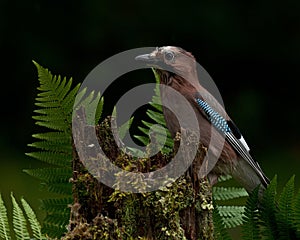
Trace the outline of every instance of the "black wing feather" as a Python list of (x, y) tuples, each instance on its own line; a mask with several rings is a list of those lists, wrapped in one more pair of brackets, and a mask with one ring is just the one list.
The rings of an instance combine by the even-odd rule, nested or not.
[[(240, 131), (234, 123), (230, 120), (226, 121), (221, 115), (209, 106), (207, 102), (205, 102), (202, 97), (198, 93), (195, 99), (202, 112), (207, 119), (207, 120), (211, 122), (214, 127), (223, 134), (225, 134), (226, 139), (229, 143), (243, 159), (245, 159), (248, 163), (254, 170), (261, 179), (266, 188), (269, 183), (269, 179), (265, 175), (259, 165), (251, 156), (249, 152), (249, 149)], [(216, 124), (216, 122), (221, 122), (225, 127), (219, 128)]]

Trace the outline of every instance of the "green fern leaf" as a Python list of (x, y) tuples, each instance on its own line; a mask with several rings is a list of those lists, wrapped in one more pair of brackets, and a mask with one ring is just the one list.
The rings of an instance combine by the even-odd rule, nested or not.
[(292, 221), (291, 216), (292, 218), (292, 203), (294, 195), (294, 180), (295, 176), (292, 176), (285, 186), (281, 194), (278, 202), (281, 216), (282, 216), (282, 220), (287, 223), (291, 223)]
[[(29, 169), (23, 170), (23, 171), (32, 176), (48, 183), (68, 183), (69, 180), (71, 175), (72, 175), (72, 169), (70, 168), (43, 168), (39, 169)], [(70, 184), (69, 184), (70, 186), (72, 185)]]
[(57, 92), (59, 93), (58, 98), (59, 99), (64, 99), (67, 94), (70, 90), (72, 85), (72, 81), (73, 81), (71, 77), (69, 81), (68, 82), (65, 76), (63, 79), (63, 80), (58, 87)]
[(166, 124), (163, 114), (160, 113), (155, 111), (149, 110), (148, 110), (146, 114), (154, 121), (159, 124), (163, 126), (166, 126)]
[(28, 146), (33, 147), (44, 150), (45, 151), (51, 151), (58, 152), (66, 154), (70, 154), (70, 153), (72, 150), (72, 146), (69, 144), (61, 144), (63, 143), (56, 141), (58, 142), (50, 141), (38, 141), (40, 142), (35, 142), (31, 144), (28, 144)]
[[(34, 63), (37, 68), (40, 86), (37, 89), (41, 91), (37, 94), (36, 103), (37, 109), (33, 118), (36, 120), (36, 124), (55, 131), (36, 134), (32, 137), (41, 140), (28, 145), (40, 150), (36, 152), (27, 153), (28, 156), (35, 158), (39, 160), (53, 165), (58, 167), (51, 168), (24, 170), (28, 174), (41, 180), (43, 188), (50, 192), (55, 192), (71, 198), (71, 192), (72, 184), (68, 182), (72, 175), (72, 170), (71, 165), (72, 157), (72, 140), (71, 135), (72, 131), (71, 127), (73, 110), (76, 94), (78, 99), (82, 102), (83, 97), (85, 96), (86, 90), (81, 91), (77, 96), (81, 84), (78, 84), (72, 89), (73, 80), (65, 77), (57, 76), (52, 75), (50, 71), (46, 69), (35, 62)], [(58, 220), (68, 223), (69, 215), (70, 210), (66, 204), (64, 208), (69, 214), (61, 215)], [(54, 237), (59, 237), (62, 235), (54, 235), (58, 228), (52, 229), (53, 233), (50, 228), (48, 234)], [(46, 210), (47, 217), (53, 213)], [(64, 228), (60, 228), (60, 233), (67, 230)], [(47, 226), (52, 226), (52, 222), (47, 222)], [(59, 212), (63, 212), (60, 207)], [(54, 221), (53, 226), (57, 223)], [(57, 205), (52, 206), (57, 208)]]
[(228, 200), (240, 197), (247, 197), (248, 195), (247, 191), (243, 188), (231, 187), (214, 187), (213, 190), (213, 198), (216, 200)]
[(32, 157), (44, 162), (55, 165), (65, 167), (69, 167), (71, 163), (72, 157), (71, 158), (69, 154), (58, 153), (54, 152), (33, 152), (31, 153), (27, 153), (25, 154), (31, 157)]
[(104, 103), (103, 98), (100, 98), (100, 93), (95, 94), (95, 93), (96, 92), (92, 91), (86, 96), (87, 89), (85, 88), (80, 92), (78, 93), (76, 97), (76, 101), (74, 105), (74, 113), (80, 109), (83, 108), (84, 110), (87, 124), (92, 125), (94, 125), (98, 123), (102, 114), (103, 104)]
[(67, 231), (67, 227), (66, 226), (62, 226), (58, 224), (54, 221), (50, 219), (49, 221), (44, 221), (43, 224), (43, 232), (47, 233), (47, 236), (51, 238), (49, 239), (55, 238), (53, 239), (57, 239), (57, 236), (61, 236)]
[(57, 119), (55, 119), (50, 122), (46, 121), (36, 121), (36, 125), (38, 125), (46, 128), (55, 130), (60, 131), (69, 131), (67, 130), (71, 127), (67, 127), (65, 123), (61, 122), (61, 120)]
[(229, 180), (233, 178), (232, 177), (231, 175), (222, 175), (218, 177), (218, 182), (224, 182)]
[(87, 88), (83, 88), (81, 91), (76, 93), (74, 97), (76, 97), (72, 100), (74, 105), (73, 109), (74, 108), (75, 110), (77, 106), (78, 107), (81, 102), (82, 102), (83, 98), (86, 94), (87, 90)]
[[(169, 146), (167, 147), (172, 148), (174, 144), (174, 142), (171, 137), (169, 131), (168, 132), (166, 128), (165, 131), (166, 135), (167, 133), (167, 137), (165, 139), (165, 134), (164, 134), (158, 129), (158, 131), (155, 131), (157, 128), (151, 128), (157, 139), (157, 141), (158, 141), (162, 142), (159, 140), (163, 139), (165, 140), (164, 142), (165, 146)], [(138, 127), (139, 130), (147, 136), (149, 136), (150, 130), (150, 128)], [(148, 143), (150, 141), (149, 137), (148, 139)], [(151, 127), (154, 126), (152, 123)]]
[(30, 206), (25, 200), (24, 198), (21, 198), (21, 202), (27, 216), (30, 223), (30, 226), (32, 230), (33, 236), (34, 238), (39, 239), (46, 239), (43, 235), (41, 231), (41, 226), (34, 212)]
[(294, 221), (295, 219), (294, 225), (297, 230), (298, 236), (300, 239), (300, 191), (299, 189), (298, 193), (295, 198), (293, 206), (294, 212)]
[(276, 214), (278, 210), (276, 204), (276, 199), (277, 181), (277, 177), (275, 174), (275, 177), (274, 177), (265, 191), (262, 198), (261, 205), (260, 217), (262, 221), (262, 235), (269, 239), (277, 239), (279, 238), (278, 227), (278, 223), (276, 220)]
[(95, 93), (96, 92), (92, 91), (75, 107), (76, 110), (80, 109), (81, 107), (84, 108), (85, 113), (86, 117), (87, 124), (92, 125), (96, 124), (95, 123), (95, 119), (96, 107), (99, 101), (100, 97), (100, 93), (97, 94), (95, 98)]
[(225, 227), (230, 228), (236, 227), (242, 225), (243, 223), (243, 215), (245, 207), (243, 206), (217, 206), (220, 216), (223, 217), (223, 221), (225, 225)]
[(285, 186), (279, 198), (278, 203), (279, 213), (278, 211), (277, 218), (279, 223), (278, 226), (280, 238), (278, 239), (284, 239), (288, 238), (289, 239), (293, 239), (294, 232), (292, 228), (293, 228), (293, 209), (292, 207), (294, 195), (294, 180), (295, 176), (292, 176)]
[(146, 145), (148, 145), (150, 141), (148, 137), (138, 135), (135, 135), (133, 136), (143, 144)]
[[(158, 131), (159, 132), (154, 132), (155, 134), (155, 142), (160, 143), (159, 146), (163, 145), (165, 146), (161, 149), (160, 149), (162, 153), (167, 154), (168, 154), (172, 151), (174, 144), (174, 142), (169, 131), (166, 127), (164, 116), (163, 116), (161, 103), (160, 94), (159, 84), (157, 84), (154, 90), (155, 94), (152, 98), (150, 105), (156, 110), (148, 109), (146, 113), (150, 118), (152, 121), (151, 123), (143, 120), (142, 121), (143, 126), (138, 126), (138, 128), (145, 136), (141, 135), (137, 135), (133, 136), (138, 140), (141, 141), (144, 145), (148, 145), (150, 142), (149, 136), (149, 132), (152, 126), (158, 124), (164, 128), (167, 135), (162, 134)], [(159, 83), (159, 75), (153, 70), (156, 80), (157, 83)]]
[(16, 201), (12, 193), (11, 192), (11, 196), (13, 207), (13, 228), (17, 239), (30, 239), (30, 236), (27, 227), (27, 222), (25, 218), (22, 210)]
[(102, 97), (99, 102), (96, 109), (95, 118), (95, 124), (97, 124), (100, 120), (102, 114), (104, 102), (104, 98)]
[(44, 220), (43, 223), (43, 231), (47, 232), (47, 235), (48, 233), (50, 237), (54, 237), (63, 235), (67, 230), (67, 225), (68, 227), (69, 221), (67, 220), (68, 221), (64, 220), (69, 218), (70, 213), (63, 213), (59, 212), (59, 213), (55, 214), (57, 213), (48, 214)]
[(7, 216), (7, 211), (3, 201), (2, 198), (1, 193), (0, 195), (0, 239), (8, 240), (11, 239), (10, 235), (10, 231), (9, 224)]
[(127, 132), (128, 132), (131, 125), (133, 121), (133, 117), (131, 118), (120, 126), (118, 129), (118, 133), (121, 140), (124, 139), (125, 136)]
[(70, 197), (67, 197), (63, 198), (45, 199), (42, 200), (42, 204), (41, 208), (46, 211), (50, 213), (57, 213), (69, 214), (70, 210), (69, 212), (68, 205), (71, 204), (73, 201), (74, 200)]
[(37, 139), (45, 140), (49, 142), (55, 142), (63, 144), (70, 144), (71, 142), (71, 137), (70, 135), (63, 132), (49, 132), (45, 133), (33, 134), (32, 136)]
[[(62, 104), (64, 111), (68, 111), (69, 109), (73, 109), (74, 102), (75, 100), (75, 96), (77, 99), (79, 94), (78, 92), (80, 88), (80, 84), (77, 84), (65, 97), (62, 101)], [(84, 91), (83, 93), (85, 93)]]
[(67, 198), (47, 199), (42, 200), (42, 204), (41, 208), (47, 212), (47, 215), (43, 221), (43, 231), (47, 233), (49, 236), (54, 238), (58, 236), (60, 236), (65, 232), (67, 231), (67, 226), (69, 222), (70, 212), (69, 207), (68, 207), (73, 201), (72, 197), (65, 197)]
[(153, 96), (153, 102), (152, 100), (151, 105), (156, 111), (161, 112), (163, 111), (162, 106), (163, 105), (156, 103), (159, 101), (157, 99), (159, 98), (157, 96)]
[[(42, 92), (38, 94), (36, 105), (42, 108), (51, 108), (51, 114), (37, 116), (33, 117), (38, 120), (36, 124), (52, 129), (56, 130), (65, 131), (70, 131), (71, 121), (72, 108), (67, 108), (64, 104), (64, 99), (70, 90), (72, 83), (72, 78), (68, 82), (65, 77), (62, 81), (60, 76), (53, 76), (49, 70), (42, 67), (35, 62), (34, 63), (37, 67), (40, 84), (41, 86), (37, 88)], [(49, 122), (49, 118), (54, 118), (55, 116), (59, 117), (60, 121), (56, 122)]]
[(214, 229), (214, 233), (215, 239), (220, 240), (230, 240), (229, 234), (225, 228), (224, 218), (221, 217), (219, 211), (218, 207), (217, 207), (213, 209), (213, 215)]
[(69, 183), (46, 183), (48, 184), (42, 184), (42, 186), (44, 185), (44, 189), (45, 189), (49, 192), (64, 195), (68, 195), (72, 194), (72, 185)]
[(244, 224), (242, 225), (243, 235), (245, 240), (255, 240), (260, 239), (260, 230), (259, 225), (260, 227), (259, 220), (259, 213), (258, 206), (259, 200), (258, 195), (259, 187), (257, 187), (250, 195), (247, 200), (243, 219), (244, 220)]
[[(138, 129), (147, 136), (149, 135), (150, 129), (151, 128), (147, 128), (141, 127), (139, 125)], [(148, 140), (149, 140), (149, 139), (148, 138)]]
[[(55, 114), (56, 115), (61, 118), (62, 116), (63, 118), (63, 113), (58, 113), (56, 108), (42, 108), (34, 110), (34, 112), (39, 114), (50, 115), (50, 116)], [(38, 115), (36, 118), (39, 120), (40, 120), (42, 119), (38, 119)], [(47, 121), (47, 118), (46, 119)]]

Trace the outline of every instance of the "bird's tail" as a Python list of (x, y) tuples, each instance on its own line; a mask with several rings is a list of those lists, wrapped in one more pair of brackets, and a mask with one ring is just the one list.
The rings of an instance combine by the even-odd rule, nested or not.
[[(260, 185), (259, 195), (262, 196), (265, 189), (266, 189), (270, 182), (269, 180), (263, 172), (258, 164), (257, 165), (257, 169), (254, 169), (252, 166), (250, 166), (248, 162), (243, 159), (240, 159), (232, 172), (232, 176), (250, 193), (258, 186)], [(259, 172), (256, 170), (259, 169)]]

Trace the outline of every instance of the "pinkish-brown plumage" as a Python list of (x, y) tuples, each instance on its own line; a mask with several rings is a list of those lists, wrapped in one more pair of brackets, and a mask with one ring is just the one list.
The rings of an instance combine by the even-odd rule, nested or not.
[[(254, 188), (260, 184), (263, 190), (268, 185), (269, 181), (256, 161), (250, 156), (248, 147), (242, 136), (225, 111), (222, 105), (204, 88), (199, 83), (196, 65), (196, 61), (193, 55), (180, 48), (168, 46), (159, 48), (149, 54), (139, 56), (135, 59), (141, 60), (146, 62), (155, 68), (160, 77), (161, 84), (160, 89), (164, 115), (167, 126), (172, 136), (175, 137), (176, 132), (180, 132), (182, 128), (193, 128), (188, 121), (180, 124), (172, 111), (165, 107), (165, 103), (172, 104), (176, 107), (185, 115), (185, 109), (181, 108), (180, 103), (175, 95), (166, 90), (170, 87), (180, 93), (190, 104), (196, 115), (200, 131), (200, 141), (206, 147), (210, 146), (209, 153), (218, 158), (216, 165), (208, 174), (213, 185), (216, 181), (218, 176), (225, 174), (230, 174), (245, 187), (247, 191), (251, 192)], [(228, 122), (228, 132), (217, 131), (212, 125), (211, 116), (207, 115), (204, 108), (197, 103), (196, 99), (200, 99), (206, 102), (211, 110), (224, 122)]]

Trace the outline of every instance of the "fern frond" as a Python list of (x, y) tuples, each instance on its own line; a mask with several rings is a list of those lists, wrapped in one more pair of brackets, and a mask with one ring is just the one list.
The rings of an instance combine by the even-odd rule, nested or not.
[(43, 168), (39, 169), (27, 169), (23, 171), (32, 176), (48, 183), (64, 183), (68, 182), (72, 173), (72, 169), (70, 168)]
[(247, 197), (248, 195), (247, 191), (243, 188), (231, 187), (213, 187), (213, 198), (216, 200), (228, 200), (240, 197)]
[(62, 182), (60, 183), (52, 183), (42, 184), (43, 187), (44, 185), (44, 189), (45, 189), (49, 192), (64, 195), (70, 195), (72, 192), (72, 185), (67, 182)]
[(44, 133), (34, 134), (31, 136), (37, 139), (45, 140), (51, 142), (55, 142), (63, 144), (69, 144), (71, 141), (71, 137), (70, 135), (63, 132), (48, 132)]
[(300, 239), (300, 190), (299, 190), (295, 198), (293, 206), (294, 214), (294, 225), (297, 230), (298, 236)]
[(294, 195), (294, 180), (295, 176), (292, 176), (283, 189), (283, 190), (278, 200), (278, 205), (279, 211), (277, 215), (278, 223), (279, 221), (278, 227), (280, 235), (280, 239), (283, 239), (287, 237), (292, 240), (294, 234), (293, 227), (293, 209), (292, 207)]
[[(53, 130), (62, 131), (69, 131), (67, 130), (71, 127), (66, 126), (66, 124), (59, 119), (52, 119), (51, 123), (50, 121), (49, 123), (47, 118), (45, 118), (45, 120), (40, 121), (36, 121), (36, 125), (37, 125), (48, 128)], [(39, 116), (39, 118), (44, 118), (40, 116)]]
[(47, 236), (51, 238), (57, 239), (57, 236), (62, 236), (67, 230), (67, 226), (62, 226), (54, 222), (50, 221), (44, 221), (43, 226), (43, 232), (47, 233)]
[(261, 205), (260, 217), (262, 222), (262, 235), (268, 238), (273, 239), (277, 239), (279, 238), (278, 227), (278, 223), (276, 220), (276, 214), (278, 210), (277, 208), (276, 201), (277, 181), (277, 177), (275, 174), (275, 177), (274, 177), (265, 191), (262, 198)]
[(292, 219), (291, 220), (292, 214), (292, 203), (294, 195), (294, 180), (295, 176), (292, 176), (285, 186), (279, 198), (278, 205), (278, 206), (280, 210), (280, 214), (282, 218), (283, 221), (287, 223), (291, 223)]
[(218, 182), (224, 182), (229, 180), (233, 178), (232, 177), (231, 175), (222, 175), (218, 177)]
[(102, 96), (101, 98), (98, 102), (98, 103), (95, 114), (95, 124), (97, 124), (99, 122), (102, 115), (103, 108), (104, 104), (104, 99)]
[[(67, 94), (63, 100), (62, 98), (62, 104), (64, 111), (67, 111), (69, 109), (73, 109), (74, 102), (75, 100), (75, 96), (77, 100), (79, 94), (78, 92), (80, 88), (80, 84), (77, 84), (73, 89), (69, 91), (68, 96)], [(84, 91), (80, 92), (84, 95), (85, 93)]]
[(72, 197), (65, 197), (67, 198), (46, 199), (42, 200), (42, 204), (41, 209), (45, 210), (47, 213), (47, 215), (43, 221), (43, 232), (46, 232), (49, 236), (55, 238), (53, 237), (61, 236), (67, 230), (67, 226), (69, 222), (70, 212), (69, 206), (73, 201)]
[(136, 135), (133, 136), (143, 144), (146, 145), (148, 145), (150, 141), (148, 137), (144, 136)]
[(45, 239), (41, 231), (41, 226), (34, 212), (30, 206), (23, 197), (22, 199), (21, 197), (21, 201), (23, 208), (24, 209), (30, 224), (30, 228), (32, 229), (33, 237), (37, 239)]
[(125, 136), (127, 132), (128, 132), (131, 125), (133, 121), (133, 117), (131, 118), (120, 126), (118, 129), (118, 134), (121, 140), (124, 139)]
[[(72, 184), (68, 182), (72, 174), (72, 169), (71, 165), (72, 157), (72, 127), (71, 129), (73, 109), (75, 98), (80, 88), (80, 84), (78, 84), (72, 89), (73, 78), (68, 79), (64, 77), (52, 75), (50, 71), (35, 62), (34, 63), (38, 71), (38, 78), (40, 85), (37, 89), (41, 91), (37, 94), (36, 103), (37, 109), (34, 111), (36, 116), (32, 117), (36, 120), (36, 124), (52, 130), (51, 132), (46, 132), (32, 135), (33, 137), (40, 140), (28, 145), (39, 150), (35, 152), (27, 153), (28, 156), (35, 158), (39, 160), (57, 166), (54, 168), (35, 169), (23, 170), (28, 174), (41, 180), (42, 181), (42, 185), (47, 191), (62, 194), (71, 198), (71, 192)], [(82, 100), (85, 95), (86, 90), (82, 90), (78, 95), (76, 99)], [(69, 216), (61, 215), (60, 221), (68, 222)], [(64, 207), (66, 211), (70, 211), (66, 204)], [(52, 213), (46, 210), (47, 216)], [(51, 222), (47, 222), (48, 226), (51, 226)], [(54, 237), (59, 237), (62, 235), (57, 235)], [(62, 212), (62, 209), (58, 209)]]
[(247, 200), (243, 219), (244, 220), (244, 224), (242, 225), (243, 235), (245, 240), (255, 240), (260, 239), (260, 233), (259, 214), (258, 205), (259, 201), (258, 196), (259, 187), (256, 187), (250, 195)]
[(215, 239), (220, 240), (230, 240), (229, 234), (228, 233), (225, 227), (224, 218), (221, 217), (219, 211), (218, 207), (216, 207), (213, 209), (213, 213), (214, 231), (214, 235)]
[(50, 213), (65, 213), (69, 214), (69, 212), (68, 205), (72, 203), (73, 201), (74, 200), (70, 197), (66, 197), (64, 198), (44, 199), (42, 200), (42, 204), (41, 208), (46, 211)]
[(217, 206), (220, 216), (223, 217), (223, 221), (225, 225), (225, 227), (229, 228), (233, 228), (239, 226), (243, 224), (243, 215), (245, 207), (243, 206)]
[(56, 141), (58, 142), (50, 141), (38, 141), (40, 142), (35, 142), (31, 144), (28, 144), (28, 146), (33, 147), (46, 151), (51, 151), (63, 153), (68, 154), (70, 154), (72, 150), (72, 146), (68, 143), (69, 144), (61, 144), (63, 143)]
[(79, 92), (76, 97), (74, 107), (74, 113), (81, 108), (85, 109), (84, 110), (87, 124), (92, 125), (94, 125), (98, 123), (100, 119), (102, 113), (104, 101), (103, 96), (102, 99), (99, 91), (96, 95), (94, 91), (92, 91), (86, 95), (87, 89), (85, 88)]
[(68, 219), (70, 215), (70, 213), (68, 212), (60, 212), (56, 213), (52, 213), (47, 215), (43, 222), (43, 231), (48, 233), (50, 237), (54, 237), (63, 235), (67, 230), (67, 227), (69, 223)]
[(69, 154), (66, 154), (54, 152), (45, 151), (43, 152), (36, 152), (26, 153), (26, 155), (37, 159), (44, 162), (55, 165), (63, 167), (70, 167), (72, 158)]
[[(165, 132), (167, 136), (166, 138), (164, 134), (160, 131), (155, 131), (155, 128), (152, 128), (154, 135), (155, 133), (155, 138), (156, 138), (158, 142), (160, 142), (164, 143), (165, 147), (167, 147), (172, 148), (174, 144), (173, 139), (171, 137), (170, 132), (165, 129), (166, 130)], [(148, 128), (138, 127), (139, 130), (147, 136), (149, 136), (150, 130), (150, 128)], [(147, 138), (148, 140), (144, 142), (149, 142), (150, 140), (151, 139)], [(166, 140), (163, 142), (160, 140), (162, 139)], [(152, 127), (153, 125), (154, 124), (150, 125)]]
[[(163, 115), (161, 103), (160, 94), (159, 84), (157, 84), (154, 90), (155, 95), (152, 98), (151, 102), (149, 103), (151, 107), (156, 110), (148, 109), (146, 113), (151, 120), (153, 122), (149, 122), (142, 120), (142, 122), (143, 126), (138, 126), (138, 129), (145, 135), (137, 135), (133, 136), (138, 140), (141, 141), (144, 145), (148, 145), (150, 143), (149, 134), (150, 128), (155, 125), (158, 124), (165, 129), (166, 136), (165, 138), (165, 134), (161, 134), (159, 131), (155, 132), (155, 141), (161, 145), (165, 145), (160, 149), (162, 153), (167, 154), (171, 152), (173, 148), (174, 144), (174, 142), (168, 129), (167, 129), (165, 120)], [(159, 75), (155, 72), (157, 71), (153, 70), (156, 80), (157, 83), (159, 83)]]
[(163, 115), (160, 113), (156, 111), (152, 111), (150, 108), (146, 113), (152, 120), (158, 124), (163, 125), (161, 126), (166, 126), (166, 123)]
[[(36, 105), (42, 108), (49, 108), (52, 110), (39, 110), (38, 113), (44, 112), (43, 115), (33, 117), (37, 120), (36, 124), (52, 129), (62, 131), (70, 131), (71, 121), (72, 107), (66, 106), (64, 101), (63, 101), (66, 96), (70, 90), (72, 83), (72, 79), (68, 80), (65, 78), (62, 80), (60, 76), (53, 76), (49, 70), (42, 67), (34, 61), (34, 63), (37, 67), (40, 84), (38, 88), (41, 92), (36, 99)], [(55, 116), (59, 117), (60, 121), (55, 122)], [(79, 86), (77, 84), (76, 90)], [(49, 123), (49, 118), (51, 120)], [(51, 111), (51, 114), (48, 112)]]
[(12, 193), (11, 192), (11, 196), (13, 208), (13, 228), (17, 239), (30, 239), (30, 236), (27, 227), (27, 222), (24, 215), (22, 210), (16, 201)]
[[(66, 228), (68, 224), (68, 221), (64, 221), (66, 220), (62, 217), (64, 214), (65, 213), (51, 213), (53, 214), (48, 214), (44, 220), (44, 223), (49, 223), (47, 224), (54, 223), (53, 225), (58, 226), (61, 228), (67, 229)], [(66, 215), (69, 216), (69, 215), (70, 214)]]
[(10, 235), (10, 231), (8, 219), (7, 214), (7, 210), (1, 195), (0, 193), (0, 239), (9, 240), (11, 239)]

